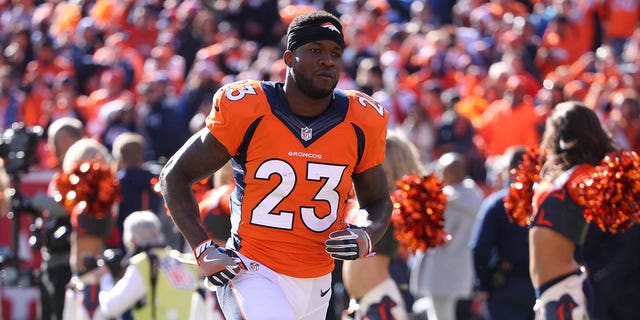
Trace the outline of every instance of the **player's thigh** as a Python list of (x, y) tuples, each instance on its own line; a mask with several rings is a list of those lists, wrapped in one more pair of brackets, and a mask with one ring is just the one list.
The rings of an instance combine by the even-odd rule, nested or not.
[(217, 289), (217, 297), (222, 310), (227, 320), (243, 319), (278, 320), (291, 320), (295, 319), (294, 313), (286, 296), (279, 285), (267, 278), (257, 273), (247, 272), (242, 272), (228, 284)]
[(331, 296), (331, 273), (327, 275), (315, 278), (295, 278), (283, 275), (278, 275), (278, 283), (287, 297), (298, 320), (322, 320), (326, 319), (327, 311)]

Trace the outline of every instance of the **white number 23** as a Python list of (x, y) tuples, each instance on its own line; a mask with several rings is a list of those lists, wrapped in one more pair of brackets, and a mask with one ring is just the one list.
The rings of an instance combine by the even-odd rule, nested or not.
[[(252, 210), (251, 223), (267, 227), (292, 230), (295, 212), (285, 211), (273, 212), (276, 206), (282, 202), (293, 191), (297, 178), (294, 168), (285, 161), (273, 159), (263, 162), (256, 172), (255, 178), (259, 180), (269, 180), (272, 174), (278, 175), (282, 181)], [(318, 218), (315, 207), (300, 207), (300, 216), (306, 227), (315, 232), (321, 232), (326, 230), (337, 220), (340, 197), (336, 189), (340, 183), (346, 166), (332, 165), (316, 163), (308, 163), (306, 173), (306, 180), (313, 181), (320, 181), (324, 178), (325, 182), (312, 200), (325, 201), (329, 204), (330, 212), (322, 218)]]

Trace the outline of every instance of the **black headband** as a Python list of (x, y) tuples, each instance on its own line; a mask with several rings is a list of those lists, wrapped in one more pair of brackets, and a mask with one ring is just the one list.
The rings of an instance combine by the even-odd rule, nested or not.
[(287, 50), (293, 50), (301, 46), (310, 42), (322, 40), (330, 40), (336, 42), (340, 47), (344, 48), (345, 46), (343, 35), (339, 28), (332, 23), (327, 21), (321, 24), (315, 24), (296, 27), (289, 31), (287, 38)]

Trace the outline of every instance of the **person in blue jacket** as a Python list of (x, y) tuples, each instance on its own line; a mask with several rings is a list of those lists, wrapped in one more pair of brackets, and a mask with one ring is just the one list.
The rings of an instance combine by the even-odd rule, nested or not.
[[(490, 319), (495, 320), (507, 319), (512, 320), (525, 320), (534, 318), (533, 306), (535, 302), (535, 292), (528, 273), (529, 260), (528, 251), (528, 229), (510, 221), (504, 206), (504, 197), (509, 194), (509, 178), (502, 188), (486, 197), (480, 208), (470, 245), (472, 249), (474, 266), (476, 278), (475, 283), (476, 289), (484, 295)], [(522, 159), (526, 149), (518, 145), (507, 150), (503, 156), (508, 165), (505, 169), (504, 175), (508, 175), (511, 168), (517, 168)]]

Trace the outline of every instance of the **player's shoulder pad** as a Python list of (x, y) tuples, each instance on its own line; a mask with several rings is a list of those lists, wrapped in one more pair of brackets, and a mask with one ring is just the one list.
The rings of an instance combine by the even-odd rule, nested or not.
[(245, 116), (252, 114), (252, 110), (264, 105), (265, 95), (261, 85), (261, 81), (255, 80), (242, 80), (226, 84), (217, 90), (213, 98), (213, 107), (216, 112), (221, 112), (229, 114), (234, 114), (234, 118)]
[(215, 103), (226, 105), (241, 102), (245, 102), (246, 99), (251, 99), (262, 95), (263, 91), (261, 87), (261, 81), (255, 80), (242, 80), (226, 84), (219, 88), (216, 92), (213, 99)]
[(351, 118), (351, 120), (363, 126), (377, 126), (382, 125), (386, 126), (389, 117), (388, 112), (385, 107), (372, 97), (359, 91), (353, 90), (335, 90), (339, 93), (342, 93), (348, 97), (350, 105), (350, 112), (355, 116)]

